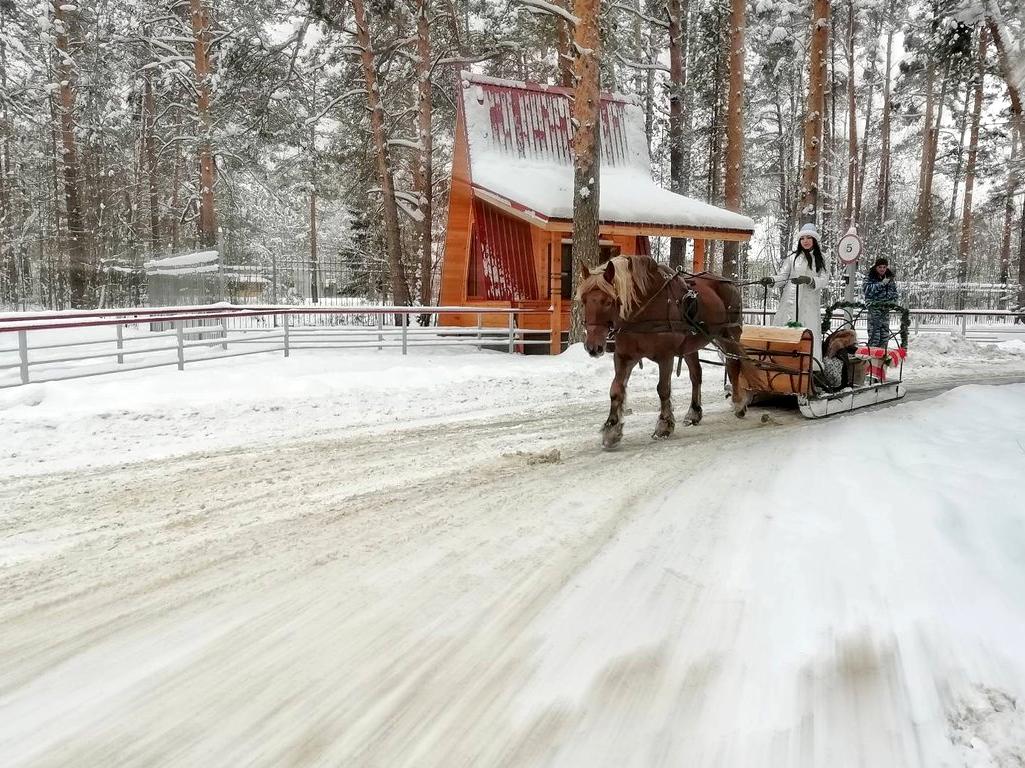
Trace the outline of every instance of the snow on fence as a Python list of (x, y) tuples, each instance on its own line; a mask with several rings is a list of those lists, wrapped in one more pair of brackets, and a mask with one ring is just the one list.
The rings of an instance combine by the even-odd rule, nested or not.
[[(292, 350), (321, 349), (399, 349), (406, 355), (410, 347), (458, 347), (493, 348), (512, 352), (550, 346), (550, 330), (520, 329), (516, 318), (528, 314), (548, 314), (538, 310), (467, 307), (351, 307), (343, 308), (241, 307), (221, 304), (204, 307), (174, 308), (143, 308), (124, 311), (91, 311), (25, 314), (0, 316), (0, 388), (174, 365), (181, 371), (187, 363), (257, 354), (280, 353), (287, 358)], [(415, 318), (455, 312), (476, 315), (477, 327), (418, 326)], [(367, 325), (322, 325), (322, 318), (334, 315), (352, 315), (373, 320)], [(487, 317), (501, 316), (502, 328), (485, 322)]]

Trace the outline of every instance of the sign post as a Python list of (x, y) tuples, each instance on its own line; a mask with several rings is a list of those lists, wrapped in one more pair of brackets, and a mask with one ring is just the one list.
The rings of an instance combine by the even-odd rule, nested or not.
[[(856, 227), (852, 225), (847, 232), (840, 240), (837, 245), (837, 257), (846, 267), (845, 281), (845, 301), (850, 302), (854, 301), (854, 284), (857, 267), (857, 263), (862, 251), (862, 242), (856, 231)], [(849, 323), (853, 321), (853, 315), (849, 307), (844, 310)]]

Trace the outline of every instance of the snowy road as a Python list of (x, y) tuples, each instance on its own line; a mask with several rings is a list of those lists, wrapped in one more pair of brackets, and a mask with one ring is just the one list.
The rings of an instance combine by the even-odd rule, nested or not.
[[(527, 416), (465, 421), (457, 436), (433, 426), (186, 456), (55, 476), (21, 477), (0, 490), (6, 561), (0, 573), (0, 750), (6, 766), (487, 766), (1014, 765), (1025, 756), (1025, 721), (1009, 702), (1025, 693), (1025, 517), (999, 489), (1025, 467), (1006, 423), (1025, 420), (1025, 387), (968, 388), (928, 401), (817, 425), (774, 411), (769, 424), (715, 413), (666, 444), (647, 439), (655, 402), (638, 396), (622, 452), (606, 455), (595, 449), (602, 406), (572, 404)], [(864, 504), (869, 439), (884, 445), (873, 505)], [(801, 500), (780, 476), (815, 467), (800, 479), (814, 501)], [(983, 488), (963, 493), (976, 472), (990, 473)], [(971, 437), (980, 428), (993, 439), (983, 444)]]

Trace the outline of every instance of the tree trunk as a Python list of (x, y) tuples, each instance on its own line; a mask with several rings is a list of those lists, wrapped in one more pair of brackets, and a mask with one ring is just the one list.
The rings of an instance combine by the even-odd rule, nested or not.
[(864, 221), (867, 217), (863, 209), (863, 193), (868, 163), (868, 140), (871, 124), (874, 99), (874, 90), (878, 76), (877, 65), (878, 43), (884, 21), (888, 21), (891, 15), (892, 1), (879, 12), (878, 21), (873, 30), (871, 51), (869, 65), (870, 69), (867, 77), (869, 88), (865, 104), (865, 127), (862, 138), (855, 204), (855, 215), (859, 223), (864, 225)]
[(782, 110), (782, 104), (777, 90), (777, 97), (774, 104), (777, 128), (778, 193), (780, 216), (780, 225), (778, 229), (779, 238), (780, 256), (784, 256), (788, 249), (792, 226), (792, 214), (794, 201), (791, 197), (791, 188), (787, 185), (787, 180), (791, 166), (787, 161), (787, 149), (788, 145)]
[(818, 211), (820, 191), (818, 171), (822, 152), (823, 124), (823, 115), (825, 107), (824, 86), (827, 62), (826, 58), (829, 39), (830, 9), (829, 0), (813, 0), (812, 26), (809, 68), (808, 99), (805, 117), (800, 219), (802, 223), (814, 222)]
[(170, 208), (170, 224), (171, 252), (176, 253), (180, 246), (180, 225), (181, 217), (179, 196), (181, 168), (182, 164), (180, 143), (176, 142), (172, 162), (172, 174)]
[[(11, 174), (10, 146), (11, 128), (6, 98), (0, 105), (0, 306), (7, 303), (16, 306), (20, 292), (20, 282), (17, 277), (16, 253), (13, 242), (11, 221), (12, 211), (9, 178)], [(0, 9), (0, 93), (6, 94), (8, 85), (7, 75), (6, 34), (5, 10)]]
[(945, 61), (940, 93), (936, 106), (936, 116), (934, 124), (930, 128), (927, 141), (928, 153), (928, 161), (925, 168), (924, 185), (925, 194), (922, 199), (924, 206), (921, 210), (923, 218), (919, 222), (921, 228), (920, 232), (923, 246), (928, 243), (932, 235), (932, 189), (939, 143), (939, 132), (942, 125), (942, 121), (950, 75), (950, 58)]
[(145, 113), (143, 143), (147, 169), (149, 208), (149, 242), (151, 254), (156, 254), (160, 248), (159, 185), (159, 174), (156, 147), (156, 103), (152, 80), (152, 69), (146, 69), (143, 74), (144, 78), (144, 109)]
[[(726, 161), (724, 187), (724, 205), (729, 210), (739, 212), (741, 207), (741, 192), (743, 176), (743, 153), (744, 133), (743, 129), (745, 52), (744, 48), (746, 0), (731, 0), (729, 23), (729, 90), (727, 95), (726, 146)], [(726, 241), (723, 247), (722, 273), (726, 278), (739, 279), (739, 241)]]
[[(562, 87), (571, 88), (573, 84), (573, 59), (571, 53), (571, 32), (569, 23), (561, 18), (556, 18), (555, 22), (557, 34), (557, 47), (559, 80)], [(571, 11), (571, 0), (555, 0), (557, 6)]]
[[(669, 143), (670, 165), (670, 190), (682, 195), (686, 184), (684, 177), (684, 163), (685, 141), (683, 131), (683, 95), (687, 87), (686, 52), (686, 20), (684, 4), (679, 0), (668, 0), (670, 77), (669, 82)], [(673, 268), (684, 266), (686, 246), (686, 238), (671, 238), (669, 262)]]
[(94, 287), (96, 269), (89, 256), (81, 206), (81, 186), (75, 133), (76, 69), (71, 46), (76, 27), (74, 23), (76, 11), (71, 10), (59, 0), (53, 0), (52, 5), (57, 33), (56, 42), (58, 53), (56, 67), (60, 88), (60, 120), (62, 143), (62, 159), (66, 213), (66, 230), (70, 267), (69, 279), (71, 304), (72, 308), (84, 308), (92, 306), (95, 300)]
[[(949, 76), (950, 58), (946, 60), (941, 81), (941, 91), (937, 102), (933, 96), (936, 63), (930, 50), (926, 72), (926, 110), (923, 128), (923, 146), (916, 206), (914, 230), (912, 240), (912, 250), (917, 253), (922, 251), (928, 243), (931, 236), (932, 220), (932, 187), (938, 143), (938, 133), (942, 116)], [(932, 116), (935, 109), (936, 117)]]
[(958, 308), (964, 308), (964, 284), (967, 280), (968, 264), (968, 254), (971, 244), (973, 220), (973, 196), (978, 147), (978, 142), (984, 85), (985, 62), (988, 40), (986, 27), (981, 27), (974, 82), (974, 99), (967, 162), (965, 173), (965, 186), (961, 232), (957, 258)]
[(966, 82), (964, 102), (959, 127), (959, 134), (958, 147), (953, 178), (953, 186), (948, 217), (948, 223), (952, 223), (956, 215), (956, 204), (958, 196), (965, 150), (964, 142), (965, 134), (968, 129), (971, 99), (975, 90), (974, 77)]
[[(414, 183), (419, 199), (419, 209), (423, 216), (420, 234), (420, 304), (427, 307), (432, 304), (433, 246), (433, 159), (433, 142), (432, 129), (433, 107), (430, 76), (431, 52), (429, 33), (429, 0), (418, 0), (417, 18), (418, 136), (419, 149), (414, 177)], [(430, 315), (421, 315), (421, 324), (426, 325), (430, 319)]]
[[(579, 281), (582, 268), (596, 265), (600, 258), (599, 234), (600, 172), (600, 74), (598, 64), (601, 43), (598, 22), (598, 0), (575, 0), (574, 13), (579, 19), (575, 26), (574, 47), (576, 54), (574, 69), (575, 82), (572, 108), (573, 130), (572, 150), (574, 166), (573, 208), (574, 212), (571, 275), (574, 291)], [(579, 302), (573, 302), (570, 337), (571, 344), (580, 341), (584, 338), (583, 317)]]
[(317, 224), (317, 193), (315, 180), (311, 180), (310, 190), (309, 219), (310, 259), (311, 299), (313, 304), (319, 303), (319, 272)]
[(855, 222), (860, 203), (856, 198), (859, 174), (858, 159), (857, 121), (855, 83), (854, 38), (855, 26), (855, 10), (853, 0), (849, 0), (848, 7), (847, 50), (846, 48), (848, 75), (847, 84), (848, 106), (848, 170), (844, 217), (844, 231), (848, 230)]
[(1023, 199), (1021, 214), (1019, 220), (1019, 239), (1018, 262), (1018, 289), (1016, 305), (1018, 312), (1025, 311), (1025, 199)]
[(209, 61), (209, 22), (201, 0), (190, 0), (190, 11), (193, 34), (193, 41), (199, 142), (198, 151), (200, 163), (199, 174), (200, 197), (199, 240), (202, 248), (214, 248), (217, 243), (214, 201), (214, 169), (211, 133), (210, 99), (211, 75)]
[(990, 20), (988, 23), (988, 27), (994, 39), (994, 44), (998, 54), (998, 58), (1001, 74), (1007, 85), (1009, 98), (1011, 102), (1011, 122), (1016, 128), (1019, 136), (1025, 136), (1025, 124), (1023, 116), (1023, 99), (1025, 99), (1025, 88), (1018, 74), (1019, 70), (1007, 52), (1005, 43), (1001, 35), (999, 27)]
[[(987, 26), (993, 37), (993, 44), (995, 48), (1001, 76), (1008, 86), (1008, 95), (1011, 99), (1012, 153), (1011, 164), (1008, 176), (1008, 205), (1018, 183), (1017, 169), (1015, 161), (1016, 151), (1016, 138), (1018, 144), (1025, 142), (1025, 116), (1022, 109), (1023, 87), (1018, 76), (1019, 71), (1009, 55), (1006, 42), (1001, 36), (999, 27), (993, 23), (992, 19), (988, 19)], [(1010, 273), (1010, 264), (1011, 250), (1008, 230), (1011, 224), (1008, 216), (1004, 213), (1004, 239), (1008, 239), (1008, 246), (1005, 252), (1001, 242), (1000, 265), (1001, 277), (1005, 269)], [(1020, 257), (1018, 268), (1019, 286), (1018, 293), (1018, 306), (1020, 310), (1025, 304), (1025, 247), (1019, 247)], [(1010, 262), (1004, 267), (1003, 261)]]
[(824, 86), (824, 118), (828, 116), (823, 125), (824, 134), (821, 155), (821, 171), (819, 176), (821, 185), (821, 200), (819, 208), (821, 215), (821, 232), (829, 232), (832, 227), (832, 220), (837, 211), (840, 189), (840, 184), (834, 170), (836, 155), (836, 96), (837, 92), (836, 71), (836, 36), (830, 34), (828, 66), (825, 73)]
[[(384, 111), (379, 90), (371, 37), (363, 0), (353, 0), (357, 38), (368, 99), (372, 135), (376, 154), (378, 179), (383, 197), (384, 232), (389, 268), (391, 275), (392, 301), (396, 306), (410, 306), (410, 295), (403, 264), (397, 203), (395, 199), (393, 173), (384, 122)], [(399, 323), (403, 322), (402, 318), (396, 318)]]
[(889, 212), (890, 178), (891, 111), (892, 113), (891, 73), (893, 30), (892, 26), (888, 29), (885, 65), (884, 100), (880, 126), (881, 140), (879, 179), (877, 186), (877, 200), (875, 212), (875, 225), (877, 229), (876, 235), (882, 232)]
[(1004, 217), (999, 258), (1000, 262), (1000, 272), (999, 281), (1003, 286), (1007, 285), (1009, 277), (1012, 227), (1014, 211), (1014, 197), (1016, 193), (1019, 179), (1018, 171), (1020, 142), (1016, 126), (1012, 125), (1011, 130), (1011, 150), (1008, 166), (1004, 210)]

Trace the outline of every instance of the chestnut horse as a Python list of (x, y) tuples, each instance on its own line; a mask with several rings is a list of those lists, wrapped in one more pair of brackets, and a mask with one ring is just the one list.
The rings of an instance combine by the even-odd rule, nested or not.
[(733, 410), (737, 417), (745, 416), (749, 398), (741, 371), (743, 353), (739, 341), (742, 328), (742, 302), (740, 290), (732, 282), (708, 273), (693, 275), (675, 273), (647, 256), (617, 256), (592, 271), (585, 268), (575, 297), (582, 305), (586, 327), (585, 348), (592, 357), (603, 355), (609, 332), (615, 333), (614, 376), (610, 391), (611, 406), (608, 418), (602, 429), (603, 446), (608, 449), (617, 445), (622, 438), (623, 412), (627, 383), (634, 367), (645, 357), (659, 365), (658, 393), (662, 406), (652, 438), (665, 440), (674, 432), (675, 424), (671, 396), (671, 376), (675, 357), (682, 357), (687, 365), (692, 386), (691, 401), (684, 423), (697, 425), (702, 417), (701, 394), (702, 373), (697, 351), (711, 343), (725, 354), (727, 371), (732, 387)]

